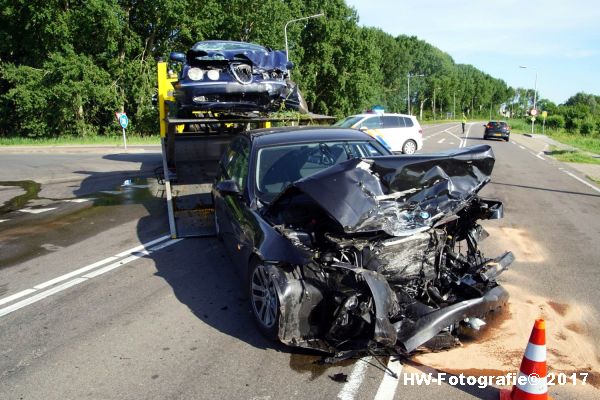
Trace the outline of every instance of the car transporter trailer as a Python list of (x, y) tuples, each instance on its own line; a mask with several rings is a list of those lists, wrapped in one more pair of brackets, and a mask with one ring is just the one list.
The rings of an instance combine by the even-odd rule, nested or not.
[(243, 131), (261, 128), (269, 128), (273, 125), (294, 125), (327, 124), (333, 121), (334, 117), (312, 114), (303, 115), (299, 118), (263, 115), (247, 117), (220, 113), (197, 112), (198, 118), (176, 118), (170, 115), (170, 111), (175, 109), (174, 86), (178, 79), (175, 74), (168, 70), (168, 63), (160, 61), (157, 66), (158, 82), (158, 99), (162, 156), (162, 165), (170, 233), (172, 238), (189, 237), (206, 237), (215, 235), (214, 210), (211, 193), (212, 185), (216, 176), (220, 158), (233, 137)]

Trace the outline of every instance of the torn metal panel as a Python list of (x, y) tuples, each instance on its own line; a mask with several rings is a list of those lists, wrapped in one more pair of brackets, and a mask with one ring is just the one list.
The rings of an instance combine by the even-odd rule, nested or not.
[(490, 146), (482, 145), (435, 154), (387, 156), (370, 159), (352, 159), (326, 169), (291, 184), (270, 206), (276, 208), (300, 194), (306, 194), (321, 207), (348, 233), (383, 231), (393, 236), (408, 236), (428, 229), (437, 221), (456, 212), (489, 181), (494, 162), (494, 155)]
[(211, 50), (206, 49), (205, 42), (199, 42), (190, 49), (187, 54), (188, 62), (191, 64), (204, 61), (221, 61), (219, 60), (235, 61), (246, 60), (251, 62), (254, 66), (270, 70), (277, 69), (281, 71), (287, 71), (289, 63), (285, 51), (271, 50), (266, 48), (258, 49), (259, 46), (248, 43), (247, 48), (243, 49), (238, 48), (234, 49), (228, 49), (224, 48)]

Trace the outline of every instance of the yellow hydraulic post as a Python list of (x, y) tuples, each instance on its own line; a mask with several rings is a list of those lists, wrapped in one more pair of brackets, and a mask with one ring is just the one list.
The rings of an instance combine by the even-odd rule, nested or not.
[(168, 77), (167, 62), (159, 62), (157, 66), (158, 97), (160, 125), (160, 135), (163, 139), (167, 133), (167, 124), (166, 119), (168, 112), (166, 101), (174, 101), (173, 92), (174, 91), (173, 84), (177, 79)]
[[(169, 78), (167, 68), (167, 63), (163, 62), (159, 62), (157, 66), (158, 97), (159, 111), (159, 120), (161, 141), (162, 149), (163, 167), (167, 205), (168, 216), (171, 236), (174, 240), (177, 236), (174, 214), (173, 203), (168, 162), (168, 152), (173, 150), (174, 142), (173, 137), (174, 131), (167, 139), (168, 129), (168, 125), (166, 119), (168, 112), (166, 101), (174, 101), (173, 92), (174, 89), (172, 83), (178, 79)], [(166, 144), (168, 140), (170, 143)]]

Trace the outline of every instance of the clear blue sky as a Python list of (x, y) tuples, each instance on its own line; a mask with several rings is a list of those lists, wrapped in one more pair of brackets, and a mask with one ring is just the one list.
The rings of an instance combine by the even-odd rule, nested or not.
[(436, 1), (426, 0), (415, 1), (395, 0), (345, 0), (358, 11), (361, 25), (378, 27), (395, 36), (401, 34), (417, 36), (451, 55), (456, 62), (470, 64), (495, 77), (505, 80), (510, 86), (534, 88), (535, 69), (520, 69), (518, 65), (526, 65), (537, 69), (538, 76), (537, 87), (541, 97), (560, 103), (579, 91), (600, 95), (600, 2), (591, 0), (440, 0)]

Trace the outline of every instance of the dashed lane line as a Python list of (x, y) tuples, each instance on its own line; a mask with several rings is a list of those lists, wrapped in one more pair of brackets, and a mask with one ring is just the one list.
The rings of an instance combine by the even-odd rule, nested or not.
[(5, 222), (10, 220), (4, 219), (0, 219), (0, 223)]
[[(34, 286), (32, 288), (24, 290), (4, 298), (0, 299), (0, 305), (6, 304), (64, 281), (75, 277), (111, 262), (111, 268), (103, 272), (107, 272), (143, 256), (152, 253), (177, 242), (181, 239), (172, 240), (164, 242), (170, 238), (169, 234), (158, 238), (99, 261), (47, 281)], [(0, 310), (0, 317), (27, 305), (32, 304), (29, 298)], [(84, 280), (100, 275), (99, 273), (92, 276), (86, 275)], [(21, 307), (12, 308), (22, 303)], [(121, 261), (116, 261), (124, 257)], [(39, 299), (47, 297), (45, 296)]]
[(360, 359), (355, 363), (354, 367), (349, 376), (347, 381), (341, 390), (338, 394), (337, 398), (340, 400), (354, 400), (362, 382), (371, 358), (372, 357), (368, 356)]
[(436, 143), (440, 144), (443, 143), (446, 139), (447, 138), (443, 138), (441, 139)]
[(39, 208), (35, 209), (31, 208), (26, 208), (18, 210), (18, 211), (26, 213), (34, 214), (38, 214), (54, 210), (57, 208), (53, 207), (50, 207), (52, 208)]
[(93, 198), (77, 198), (73, 199), (69, 199), (63, 200), (64, 202), (77, 203), (81, 203), (96, 200)]

